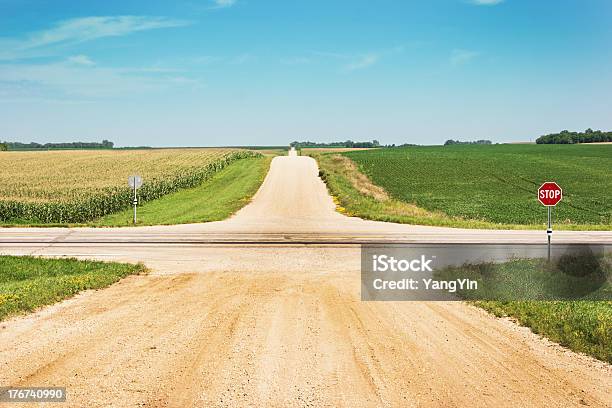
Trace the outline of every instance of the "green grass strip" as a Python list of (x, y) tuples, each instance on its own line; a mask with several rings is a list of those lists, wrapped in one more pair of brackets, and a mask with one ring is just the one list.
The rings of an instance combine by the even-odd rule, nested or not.
[(131, 274), (138, 274), (146, 271), (145, 267), (141, 265), (92, 261), (82, 261), (74, 259), (48, 259), (32, 257), (0, 256), (0, 320), (18, 314), (32, 311), (42, 306), (48, 305), (70, 297), (84, 290), (103, 288)]
[[(573, 266), (570, 259), (566, 258), (557, 265), (548, 265), (545, 261), (537, 259), (519, 259), (499, 264), (480, 264), (446, 268), (436, 272), (436, 278), (448, 280), (460, 277), (478, 280), (478, 291), (457, 291), (461, 297), (499, 317), (508, 316), (516, 319), (518, 323), (551, 340), (578, 352), (582, 352), (612, 364), (612, 300), (612, 286), (610, 282), (612, 267), (610, 258), (592, 258), (600, 264), (594, 269), (586, 257), (576, 257)], [(569, 299), (577, 300), (531, 300), (534, 299)]]
[(532, 328), (531, 330), (575, 351), (582, 352), (612, 364), (612, 302), (600, 301), (512, 301), (508, 302), (486, 301), (475, 301), (474, 304), (498, 316), (510, 316), (515, 318), (519, 324)]

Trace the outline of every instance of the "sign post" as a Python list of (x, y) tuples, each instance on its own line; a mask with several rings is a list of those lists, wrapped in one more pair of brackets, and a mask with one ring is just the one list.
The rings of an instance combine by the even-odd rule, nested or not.
[(137, 220), (137, 206), (138, 202), (137, 195), (137, 189), (141, 187), (142, 183), (142, 179), (141, 176), (137, 175), (133, 175), (128, 177), (128, 184), (133, 190), (133, 199), (132, 203), (133, 207), (133, 224), (136, 224)]
[(555, 182), (545, 182), (538, 190), (538, 199), (542, 205), (546, 206), (548, 210), (547, 236), (548, 238), (548, 262), (550, 262), (551, 256), (551, 248), (552, 226), (552, 217), (551, 213), (552, 207), (556, 206), (563, 198), (563, 193), (561, 187)]

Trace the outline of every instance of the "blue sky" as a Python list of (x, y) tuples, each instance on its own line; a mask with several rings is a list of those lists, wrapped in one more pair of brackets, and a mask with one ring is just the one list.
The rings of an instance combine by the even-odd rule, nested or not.
[(236, 145), (283, 145), (293, 140), (379, 140), (384, 143), (439, 144), (449, 138), (470, 140), (484, 138), (496, 141), (532, 140), (544, 133), (562, 130), (612, 129), (612, 3), (608, 0), (396, 0), (336, 0), (280, 1), (250, 0), (126, 1), (0, 0), (0, 140), (39, 141), (100, 140), (106, 137), (120, 145), (185, 146)]

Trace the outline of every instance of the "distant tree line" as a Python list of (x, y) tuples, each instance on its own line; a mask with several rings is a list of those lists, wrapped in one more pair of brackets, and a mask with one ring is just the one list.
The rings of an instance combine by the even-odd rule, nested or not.
[(0, 150), (36, 150), (41, 149), (41, 150), (48, 149), (113, 149), (114, 143), (104, 139), (101, 143), (95, 142), (77, 142), (55, 143), (47, 143), (43, 144), (34, 142), (27, 143), (15, 142), (4, 142), (0, 144)]
[(8, 147), (6, 143), (0, 143), (0, 151), (7, 151), (8, 149)]
[(351, 140), (348, 140), (343, 142), (339, 142), (321, 143), (308, 141), (302, 142), (295, 141), (290, 143), (290, 146), (297, 148), (369, 148), (380, 147), (380, 144), (378, 140), (374, 140), (371, 142), (355, 142)]
[(490, 145), (493, 143), (489, 140), (485, 140), (469, 141), (463, 141), (448, 139), (444, 144), (445, 146), (452, 145)]
[(582, 132), (570, 132), (566, 130), (561, 131), (563, 132), (544, 135), (535, 140), (537, 144), (566, 144), (585, 143), (608, 142), (612, 142), (612, 132), (604, 132), (600, 130), (594, 131), (590, 128)]
[(406, 143), (398, 145), (397, 146), (394, 142), (393, 144), (388, 144), (383, 146), (389, 148), (391, 148), (400, 147), (398, 148), (405, 147), (410, 147), (419, 146), (418, 144)]

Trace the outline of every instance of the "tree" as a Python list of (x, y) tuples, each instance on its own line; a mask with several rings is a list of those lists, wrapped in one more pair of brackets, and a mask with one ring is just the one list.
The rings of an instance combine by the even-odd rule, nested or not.
[(94, 142), (74, 142), (52, 143), (47, 143), (43, 144), (34, 142), (27, 143), (15, 142), (4, 142), (10, 150), (24, 150), (47, 149), (113, 149), (114, 143), (105, 139), (102, 143)]
[(326, 143), (307, 141), (300, 142), (298, 141), (294, 141), (290, 143), (290, 146), (298, 148), (300, 147), (307, 148), (319, 148), (323, 147), (340, 148), (344, 147), (347, 148), (367, 148), (380, 147), (379, 141), (375, 140), (371, 142), (356, 142), (351, 140), (347, 140), (343, 142), (334, 142)]
[(612, 132), (603, 132), (600, 130), (593, 130), (589, 128), (582, 132), (571, 132), (564, 130), (559, 133), (554, 133), (541, 136), (536, 140), (536, 143), (541, 144), (563, 144), (586, 143), (605, 142), (612, 141)]
[(0, 143), (0, 151), (7, 151), (8, 149), (8, 147), (6, 143)]
[(489, 140), (485, 140), (469, 141), (464, 141), (449, 139), (444, 144), (445, 146), (452, 145), (489, 145), (493, 143)]

